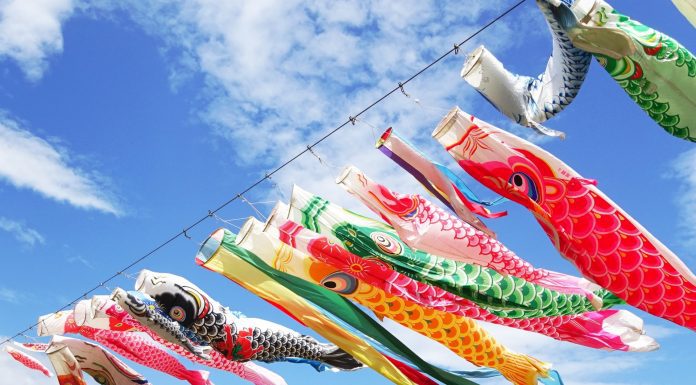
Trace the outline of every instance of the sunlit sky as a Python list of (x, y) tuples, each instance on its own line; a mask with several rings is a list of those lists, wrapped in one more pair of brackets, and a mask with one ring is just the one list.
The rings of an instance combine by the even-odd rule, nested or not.
[[(0, 202), (0, 248), (5, 267), (0, 271), (0, 336), (10, 336), (72, 300), (225, 201), (405, 79), (514, 3), (476, 0), (451, 1), (351, 2), (256, 1), (252, 3), (199, 0), (127, 1), (14, 0), (0, 2)], [(669, 136), (635, 105), (599, 65), (594, 63), (578, 97), (568, 109), (545, 125), (567, 133), (567, 140), (539, 138), (525, 128), (512, 125), (458, 77), (465, 54), (483, 43), (513, 72), (535, 76), (544, 69), (552, 43), (539, 10), (529, 1), (406, 87), (410, 99), (398, 92), (314, 149), (324, 164), (308, 153), (245, 196), (263, 213), (271, 209), (270, 201), (287, 198), (293, 183), (345, 206), (366, 212), (333, 182), (340, 166), (353, 163), (375, 180), (402, 192), (424, 193), (411, 177), (373, 148), (375, 135), (390, 125), (436, 159), (456, 167), (429, 134), (441, 118), (454, 105), (489, 122), (535, 141), (586, 176), (598, 180), (600, 188), (695, 269), (696, 151), (693, 144)], [(633, 308), (662, 346), (657, 352), (628, 354), (596, 351), (533, 334), (491, 325), (484, 325), (509, 348), (553, 363), (568, 385), (662, 385), (692, 379), (696, 334)], [(222, 277), (195, 266), (193, 259), (198, 243), (219, 226), (234, 226), (211, 218), (189, 232), (191, 240), (181, 237), (129, 271), (134, 275), (141, 268), (184, 275), (230, 308), (312, 334), (281, 312)], [(508, 217), (486, 221), (508, 247), (537, 266), (578, 275), (572, 265), (561, 258), (528, 212), (508, 202)], [(694, 47), (694, 29), (670, 2), (612, 1), (619, 10)], [(289, 384), (388, 384), (387, 380), (369, 369), (348, 373), (317, 373), (307, 366), (279, 363), (266, 366), (285, 377)], [(451, 368), (470, 367), (447, 350), (387, 321), (387, 327), (433, 362)], [(1, 356), (0, 385), (34, 385), (54, 383)], [(218, 214), (235, 225), (255, 211), (242, 202), (234, 202)], [(170, 384), (177, 380), (134, 364), (154, 384)], [(211, 378), (217, 384), (246, 384), (232, 374), (213, 371)], [(130, 289), (134, 281), (119, 277), (94, 293), (103, 295), (118, 286)], [(483, 197), (493, 195), (461, 172), (461, 176)], [(487, 379), (480, 384), (502, 384), (501, 379)]]

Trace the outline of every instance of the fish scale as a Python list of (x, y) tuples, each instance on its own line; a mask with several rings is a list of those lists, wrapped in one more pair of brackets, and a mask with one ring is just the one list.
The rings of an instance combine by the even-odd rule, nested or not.
[[(464, 316), (452, 314), (422, 306), (405, 300), (359, 280), (354, 280), (334, 267), (319, 261), (281, 242), (279, 236), (278, 230), (272, 227), (262, 231), (263, 224), (252, 219), (250, 224), (243, 226), (248, 232), (237, 238), (239, 246), (248, 248), (276, 270), (283, 271), (336, 292), (344, 297), (352, 299), (373, 311), (380, 319), (386, 317), (442, 344), (455, 353), (476, 365), (498, 369), (505, 377), (517, 384), (536, 384), (536, 374), (545, 374), (546, 366), (541, 362), (531, 357), (511, 352), (501, 345), (473, 320)], [(335, 286), (327, 285), (334, 282)]]
[(696, 276), (677, 256), (596, 187), (596, 182), (584, 178), (559, 159), (530, 142), (495, 127), (455, 108), (439, 124), (433, 135), (470, 175), (489, 188), (530, 210), (560, 253), (575, 265), (585, 277), (607, 289), (633, 306), (696, 331)]

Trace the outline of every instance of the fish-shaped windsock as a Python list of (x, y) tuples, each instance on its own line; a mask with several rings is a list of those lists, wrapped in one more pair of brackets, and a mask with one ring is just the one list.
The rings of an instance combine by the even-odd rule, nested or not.
[[(659, 345), (644, 332), (642, 319), (627, 311), (609, 309), (572, 315), (528, 318), (512, 318), (496, 315), (472, 302), (460, 297), (456, 300), (451, 299), (451, 293), (428, 285), (419, 286), (420, 282), (415, 281), (411, 278), (394, 273), (385, 281), (390, 283), (383, 287), (384, 291), (426, 307), (489, 322), (543, 334), (559, 340), (567, 341), (599, 349), (633, 351), (649, 351), (657, 349)], [(384, 223), (354, 213), (294, 185), (289, 208), (278, 208), (271, 217), (277, 215), (300, 224), (308, 229), (326, 236), (330, 242), (374, 256), (389, 254), (398, 259), (409, 261), (413, 254), (421, 252), (412, 250), (400, 241), (395, 231)], [(381, 287), (376, 282), (372, 286)], [(353, 224), (349, 229), (347, 224)]]
[(586, 278), (609, 290), (632, 306), (696, 331), (696, 276), (676, 255), (597, 188), (595, 181), (586, 179), (553, 155), (533, 144), (475, 118), (455, 108), (439, 124), (433, 135), (470, 175), (492, 190), (527, 208), (535, 217), (560, 253), (574, 264)]
[(603, 296), (608, 296), (616, 302), (614, 296), (598, 286), (584, 279), (556, 272), (536, 268), (508, 249), (501, 243), (446, 212), (419, 195), (413, 194), (399, 194), (372, 180), (361, 171), (350, 165), (343, 172), (338, 180), (338, 184), (352, 194), (371, 210), (389, 223), (395, 230), (402, 241), (412, 248), (421, 250), (446, 258), (487, 267), (505, 275), (521, 278), (527, 281), (560, 293), (585, 295), (598, 310), (602, 308)]
[[(151, 338), (145, 334), (112, 330), (97, 329), (84, 324), (84, 319), (79, 325), (76, 319), (75, 310), (69, 310), (46, 315), (39, 318), (39, 336), (44, 336), (70, 334), (78, 334), (98, 343), (123, 357), (139, 364), (170, 375), (175, 378), (187, 381), (192, 385), (212, 385), (208, 378), (210, 374), (205, 371), (189, 370), (175, 358), (169, 354)], [(92, 300), (84, 300), (77, 303), (76, 308), (85, 309), (90, 308)]]
[[(252, 218), (245, 223), (237, 237), (237, 244), (253, 252), (274, 268), (322, 286), (353, 300), (369, 308), (380, 318), (389, 318), (402, 325), (439, 342), (463, 358), (477, 366), (483, 366), (499, 370), (501, 374), (516, 384), (536, 384), (538, 375), (545, 376), (547, 367), (544, 363), (528, 356), (511, 352), (499, 343), (473, 320), (462, 316), (458, 316), (424, 307), (416, 303), (410, 302), (370, 285), (336, 268), (299, 251), (280, 241), (281, 232)], [(275, 210), (283, 210), (277, 206)]]
[(136, 288), (143, 293), (152, 297), (163, 311), (184, 328), (191, 330), (198, 338), (208, 344), (231, 360), (242, 361), (256, 360), (267, 362), (280, 361), (287, 357), (291, 357), (321, 362), (341, 370), (355, 370), (364, 365), (335, 345), (321, 343), (312, 337), (297, 332), (266, 320), (254, 318), (239, 318), (185, 278), (171, 274), (161, 273), (142, 270), (136, 282)]
[[(54, 336), (48, 346), (44, 350), (55, 369), (59, 385), (86, 385), (82, 372), (88, 373), (98, 384), (121, 385), (147, 385), (151, 384), (144, 377), (107, 351), (98, 345), (77, 339), (59, 336)], [(37, 346), (32, 349), (38, 351), (43, 351)], [(27, 349), (33, 347), (24, 345)]]
[[(429, 363), (420, 355), (410, 349), (388, 331), (378, 322), (336, 292), (286, 273), (283, 268), (277, 269), (265, 263), (263, 259), (248, 249), (237, 244), (236, 235), (226, 229), (218, 229), (210, 235), (202, 245), (196, 257), (196, 263), (212, 271), (220, 273), (279, 308), (299, 322), (315, 330), (329, 340), (338, 344), (376, 371), (396, 384), (403, 385), (409, 384), (434, 385), (432, 380), (428, 380), (426, 374), (446, 385), (476, 385), (467, 378), (486, 376), (492, 374), (489, 370), (462, 373), (445, 370)], [(253, 239), (248, 239), (244, 244), (254, 250)]]
[[(387, 265), (388, 269), (372, 278), (382, 281), (387, 275), (400, 273), (425, 285), (431, 285), (453, 294), (450, 298), (460, 304), (465, 299), (472, 301), (494, 314), (508, 318), (526, 318), (574, 314), (595, 310), (594, 306), (585, 294), (568, 294), (557, 292), (516, 277), (503, 275), (492, 269), (469, 263), (445, 258), (412, 248), (405, 244), (391, 228), (382, 223), (378, 228), (364, 227), (364, 221), (345, 221), (337, 226), (335, 232), (344, 248), (330, 247), (332, 257), (338, 260), (376, 260)], [(602, 288), (598, 293), (602, 299), (601, 306), (607, 307), (623, 302)], [(309, 239), (314, 238), (310, 243), (319, 245), (321, 236), (304, 232)], [(420, 293), (410, 292), (414, 298), (424, 296)]]
[(253, 362), (238, 362), (229, 360), (220, 353), (214, 350), (210, 350), (210, 359), (206, 360), (194, 354), (179, 344), (167, 341), (132, 317), (127, 311), (107, 296), (93, 296), (88, 307), (83, 309), (79, 302), (74, 311), (78, 324), (111, 331), (131, 332), (138, 331), (143, 332), (151, 337), (155, 341), (177, 354), (186, 358), (191, 361), (202, 365), (234, 374), (256, 385), (287, 385), (284, 379), (279, 375)]
[[(577, 0), (569, 7), (560, 4), (560, 8), (570, 10), (573, 21), (564, 26), (574, 46), (593, 54), (598, 61), (638, 106), (642, 109), (659, 125), (671, 135), (690, 141), (696, 141), (696, 99), (696, 59), (690, 51), (675, 39), (659, 31), (653, 29), (617, 11), (604, 0)], [(694, 15), (693, 2), (689, 6), (680, 1), (686, 11), (685, 15)]]
[(488, 218), (496, 218), (506, 215), (506, 212), (492, 213), (487, 207), (493, 206), (505, 200), (501, 198), (491, 202), (480, 200), (468, 186), (455, 174), (445, 166), (431, 160), (423, 153), (398, 135), (393, 129), (389, 128), (381, 136), (376, 145), (380, 151), (414, 177), (427, 190), (438, 199), (461, 219), (470, 225), (494, 238), (496, 234), (484, 224), (477, 216), (478, 215)]
[(48, 368), (35, 358), (21, 351), (10, 346), (5, 346), (5, 351), (16, 361), (20, 363), (26, 367), (40, 372), (48, 377), (52, 377), (53, 375)]
[(509, 72), (497, 58), (482, 45), (468, 55), (461, 72), (461, 76), (499, 110), (505, 115), (521, 125), (532, 128), (544, 135), (563, 136), (562, 132), (543, 127), (541, 123), (551, 118), (564, 109), (574, 100), (589, 70), (591, 55), (584, 51), (573, 46), (564, 27), (568, 13), (566, 4), (555, 8), (545, 0), (536, 0), (537, 4), (544, 16), (553, 38), (553, 50), (544, 73), (536, 77), (517, 75)]

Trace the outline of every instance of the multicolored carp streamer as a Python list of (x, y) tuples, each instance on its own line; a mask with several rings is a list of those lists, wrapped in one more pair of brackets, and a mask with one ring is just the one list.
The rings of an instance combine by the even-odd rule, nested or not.
[(592, 53), (599, 62), (638, 105), (654, 120), (671, 135), (690, 141), (696, 141), (696, 88), (696, 60), (690, 51), (673, 38), (640, 23), (618, 12), (607, 3), (601, 0), (578, 0), (569, 8), (577, 21), (565, 27), (574, 46)]
[(54, 336), (45, 351), (55, 370), (60, 385), (87, 385), (81, 372), (88, 373), (98, 384), (111, 385), (144, 385), (151, 384), (145, 378), (107, 351), (98, 345), (77, 339), (59, 336)]
[[(610, 297), (612, 301), (617, 302), (613, 295), (600, 287), (584, 279), (542, 269), (537, 269), (508, 249), (504, 245), (434, 205), (419, 195), (413, 194), (399, 194), (373, 181), (355, 167), (349, 166), (342, 173), (338, 183), (371, 210), (389, 223), (397, 233), (402, 241), (410, 247), (449, 259), (487, 267), (505, 275), (496, 284), (517, 287), (521, 285), (512, 277), (517, 277), (560, 293), (585, 295), (597, 309), (602, 308), (603, 297)], [(511, 283), (503, 283), (506, 279)]]
[(690, 22), (696, 28), (696, 2), (693, 0), (671, 0), (678, 9)]
[(346, 273), (330, 265), (320, 262), (280, 241), (281, 235), (278, 229), (264, 224), (252, 218), (242, 227), (236, 241), (238, 245), (252, 252), (273, 268), (322, 286), (371, 309), (381, 319), (387, 317), (402, 325), (439, 342), (463, 358), (476, 365), (497, 369), (513, 383), (533, 385), (537, 383), (537, 375), (546, 373), (546, 365), (535, 359), (509, 351), (490, 336), (474, 320), (423, 307), (415, 303), (404, 300), (365, 283)]
[[(205, 371), (189, 370), (180, 363), (177, 359), (170, 355), (158, 344), (148, 336), (141, 333), (133, 333), (93, 328), (76, 322), (74, 311), (63, 311), (40, 317), (38, 335), (42, 336), (70, 334), (79, 334), (102, 345), (125, 358), (144, 366), (170, 375), (178, 379), (186, 381), (193, 385), (212, 385), (208, 378), (210, 374)], [(92, 301), (85, 300), (78, 303), (78, 307), (88, 307)]]
[(540, 124), (556, 115), (572, 102), (579, 90), (589, 69), (591, 55), (573, 46), (563, 25), (566, 21), (567, 6), (564, 4), (557, 7), (550, 5), (548, 0), (537, 0), (536, 2), (545, 17), (553, 38), (553, 50), (544, 73), (536, 77), (516, 75), (508, 71), (498, 59), (483, 46), (479, 47), (469, 55), (461, 71), (461, 76), (502, 113), (521, 125), (532, 128), (544, 135), (563, 136), (563, 133), (545, 127)]
[(560, 253), (578, 268), (584, 276), (622, 298), (629, 304), (655, 315), (696, 331), (696, 277), (678, 257), (597, 188), (595, 181), (585, 179), (560, 160), (535, 145), (477, 119), (455, 108), (439, 124), (433, 135), (469, 174), (494, 191), (522, 205), (533, 214)]
[(30, 356), (25, 353), (14, 348), (10, 346), (5, 346), (5, 350), (12, 358), (26, 367), (40, 372), (48, 377), (52, 377), (53, 375), (50, 370), (35, 358)]
[(210, 360), (204, 360), (178, 344), (172, 343), (162, 338), (153, 331), (142, 325), (120, 306), (106, 296), (94, 296), (90, 302), (89, 307), (80, 312), (82, 301), (75, 308), (74, 313), (78, 324), (114, 331), (140, 331), (147, 334), (156, 341), (175, 353), (184, 357), (193, 362), (213, 368), (232, 373), (256, 385), (287, 385), (284, 379), (277, 374), (252, 362), (238, 362), (229, 360), (217, 351), (210, 351)]
[(506, 199), (501, 198), (491, 202), (482, 201), (450, 170), (444, 166), (431, 160), (425, 155), (395, 133), (391, 127), (382, 134), (376, 145), (379, 150), (416, 178), (431, 194), (437, 198), (461, 219), (470, 225), (494, 238), (494, 232), (486, 226), (476, 215), (480, 215), (487, 218), (494, 218), (506, 215), (506, 212), (498, 213), (492, 213), (485, 207), (497, 205)]
[(154, 299), (161, 309), (182, 326), (189, 329), (200, 338), (229, 359), (239, 361), (257, 360), (265, 362), (279, 361), (287, 357), (292, 357), (321, 362), (341, 370), (354, 370), (364, 366), (336, 345), (320, 343), (311, 336), (301, 334), (285, 327), (263, 319), (237, 317), (191, 282), (180, 276), (143, 270), (136, 281), (136, 289)]
[[(584, 295), (560, 293), (528, 282), (516, 277), (503, 275), (492, 269), (473, 264), (441, 257), (411, 248), (404, 243), (393, 229), (386, 225), (358, 217), (348, 220), (341, 218), (319, 218), (323, 216), (331, 216), (324, 210), (313, 211), (312, 204), (323, 206), (325, 201), (321, 198), (300, 207), (306, 207), (305, 215), (315, 215), (314, 222), (332, 222), (330, 226), (333, 236), (339, 239), (345, 248), (331, 248), (332, 252), (338, 253), (333, 258), (351, 260), (377, 258), (388, 265), (381, 276), (373, 275), (372, 279), (379, 281), (384, 280), (389, 276), (399, 273), (428, 285), (432, 285), (454, 294), (452, 303), (461, 303), (463, 299), (472, 301), (495, 315), (508, 318), (525, 318), (577, 314), (595, 310), (590, 300)], [(604, 301), (603, 306), (611, 306), (616, 303), (622, 303), (612, 294), (602, 289), (599, 293)], [(303, 234), (309, 239), (325, 237), (312, 230)], [(413, 299), (420, 294), (412, 293)], [(279, 228), (283, 223), (275, 223)]]
[[(371, 318), (347, 300), (336, 293), (288, 274), (282, 271), (274, 269), (249, 250), (239, 246), (235, 242), (236, 237), (227, 229), (218, 229), (205, 241), (196, 257), (196, 263), (211, 270), (222, 274), (273, 304), (298, 321), (316, 330), (330, 340), (339, 338), (343, 348), (347, 351), (353, 351), (355, 356), (381, 374), (397, 384), (434, 384), (432, 380), (424, 381), (421, 373), (400, 361), (378, 351), (379, 347), (367, 341), (379, 341), (390, 351), (411, 362), (422, 371), (446, 385), (474, 385), (474, 383), (458, 375), (429, 364)], [(346, 325), (371, 338), (360, 338), (344, 330)]]
[[(659, 345), (651, 338), (643, 334), (643, 322), (640, 318), (624, 310), (605, 310), (575, 315), (519, 319), (497, 316), (471, 302), (436, 287), (422, 284), (400, 274), (394, 274), (385, 282), (374, 282), (373, 286), (382, 288), (387, 292), (424, 306), (438, 310), (489, 322), (544, 334), (557, 339), (606, 350), (649, 351), (657, 349)], [(295, 186), (291, 197), (292, 203), (289, 209), (275, 210), (271, 216), (283, 216), (327, 237), (332, 242), (351, 248), (359, 248), (367, 254), (376, 255), (384, 254), (385, 234), (395, 241), (386, 249), (393, 252), (398, 246), (402, 252), (398, 257), (407, 260), (415, 253), (422, 253), (401, 243), (393, 229), (384, 224), (351, 212), (307, 192)], [(344, 228), (347, 223), (358, 224), (349, 231), (339, 232), (335, 229)], [(371, 237), (372, 232), (381, 236)]]

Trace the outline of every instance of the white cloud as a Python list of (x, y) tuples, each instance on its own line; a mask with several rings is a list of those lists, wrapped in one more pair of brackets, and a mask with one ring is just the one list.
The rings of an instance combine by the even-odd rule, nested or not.
[(53, 54), (62, 52), (63, 46), (63, 40), (60, 23), (72, 13), (73, 5), (71, 0), (2, 0), (0, 4), (0, 56), (8, 57), (15, 60), (30, 80), (39, 80), (48, 66), (48, 57)]
[(21, 298), (23, 298), (22, 294), (14, 290), (3, 287), (0, 287), (0, 301), (11, 303), (17, 303), (19, 302)]
[(37, 244), (41, 244), (45, 243), (44, 237), (37, 231), (24, 225), (23, 223), (9, 219), (4, 217), (0, 217), (0, 230), (8, 232), (17, 240), (29, 246), (33, 246)]
[(679, 180), (680, 184), (677, 193), (677, 204), (681, 207), (680, 211), (680, 219), (681, 237), (684, 244), (691, 247), (696, 246), (696, 148), (682, 153), (672, 162), (671, 169), (667, 177)]
[[(3, 347), (0, 347), (0, 379), (0, 385), (47, 385), (56, 383), (55, 376), (51, 378), (45, 376), (38, 371), (27, 368), (13, 359), (10, 355), (5, 352)], [(37, 359), (52, 371), (52, 367), (45, 354), (39, 354), (27, 353)], [(0, 336), (0, 340), (5, 340), (6, 336)]]
[(37, 192), (46, 197), (61, 202), (65, 202), (79, 208), (96, 210), (119, 215), (121, 211), (114, 199), (101, 182), (102, 178), (94, 172), (87, 172), (74, 166), (67, 151), (56, 147), (47, 141), (20, 127), (18, 123), (6, 117), (0, 117), (0, 177), (16, 187), (30, 189)]

